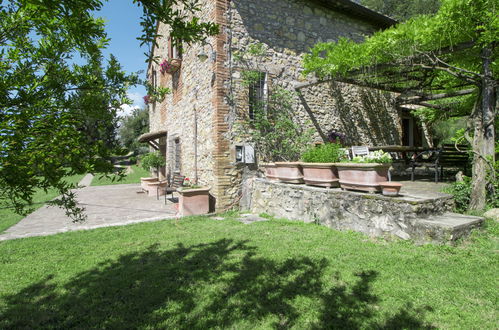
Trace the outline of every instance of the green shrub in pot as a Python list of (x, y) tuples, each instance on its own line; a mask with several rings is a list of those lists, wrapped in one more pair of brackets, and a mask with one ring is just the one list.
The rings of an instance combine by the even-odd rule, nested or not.
[(340, 143), (326, 143), (310, 148), (303, 153), (301, 157), (302, 161), (308, 163), (331, 163), (338, 162), (342, 160), (347, 158), (345, 150)]
[(150, 168), (154, 168), (157, 172), (159, 177), (159, 171), (160, 167), (165, 166), (166, 162), (165, 157), (158, 152), (149, 152), (141, 158), (141, 166), (146, 170), (150, 170)]

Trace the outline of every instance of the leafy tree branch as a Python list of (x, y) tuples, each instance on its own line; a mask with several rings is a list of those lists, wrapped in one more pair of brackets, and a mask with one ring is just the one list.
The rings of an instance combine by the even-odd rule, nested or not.
[[(48, 0), (13, 0), (6, 2), (0, 1), (0, 205), (13, 207), (20, 213), (28, 212), (34, 190), (56, 188), (62, 197), (56, 204), (63, 206), (75, 220), (83, 220), (83, 215), (75, 200), (75, 194), (70, 190), (76, 186), (64, 182), (64, 177), (73, 174), (103, 172), (108, 174), (114, 170), (109, 157), (116, 151), (117, 112), (123, 104), (131, 103), (127, 96), (127, 87), (141, 83), (136, 74), (127, 74), (113, 56), (106, 60), (103, 56), (103, 50), (109, 43), (103, 19), (93, 16), (102, 8), (103, 0), (74, 0), (70, 1)], [(175, 38), (189, 44), (218, 33), (218, 26), (211, 22), (201, 22), (195, 15), (201, 9), (198, 0), (132, 0), (143, 8), (142, 24), (143, 34), (138, 38), (144, 43), (155, 44), (158, 36), (156, 27), (159, 22), (169, 25)], [(156, 93), (163, 95), (169, 91), (157, 89)]]
[(323, 80), (333, 79), (366, 87), (372, 87), (400, 93), (399, 99), (409, 99), (414, 95), (426, 95), (426, 100), (421, 98), (407, 104), (415, 103), (437, 111), (452, 113), (460, 112), (466, 108), (473, 134), (472, 148), (475, 155), (473, 163), (472, 194), (470, 204), (470, 209), (484, 209), (486, 192), (491, 185), (487, 183), (486, 175), (487, 161), (494, 163), (495, 155), (494, 151), (497, 86), (498, 82), (497, 40), (499, 40), (499, 18), (498, 11), (499, 3), (495, 0), (443, 0), (439, 11), (433, 16), (421, 16), (412, 18), (387, 30), (378, 32), (360, 44), (347, 39), (341, 39), (335, 43), (319, 43), (304, 58), (305, 73), (313, 73)]

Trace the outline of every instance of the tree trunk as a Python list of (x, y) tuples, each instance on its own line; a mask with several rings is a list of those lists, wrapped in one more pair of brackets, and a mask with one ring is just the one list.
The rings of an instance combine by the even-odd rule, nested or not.
[(472, 174), (472, 189), (469, 210), (481, 210), (485, 208), (486, 203), (487, 181), (487, 172), (491, 170), (490, 166), (487, 162), (494, 162), (495, 152), (494, 154), (495, 134), (494, 124), (495, 114), (495, 93), (494, 82), (490, 66), (491, 62), (492, 48), (484, 48), (481, 53), (483, 64), (483, 74), (480, 98), (480, 102), (473, 118), (474, 128), (474, 132), (473, 149), (475, 153), (474, 158)]

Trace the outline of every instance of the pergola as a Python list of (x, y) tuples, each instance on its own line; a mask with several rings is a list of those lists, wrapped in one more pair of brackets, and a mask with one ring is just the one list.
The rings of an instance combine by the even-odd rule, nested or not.
[[(375, 64), (350, 71), (341, 76), (327, 77), (312, 83), (297, 85), (296, 90), (332, 81), (348, 83), (363, 87), (372, 88), (392, 92), (398, 94), (396, 100), (399, 107), (413, 110), (415, 105), (445, 111), (452, 111), (452, 102), (445, 104), (434, 103), (434, 101), (454, 98), (475, 93), (482, 82), (482, 75), (449, 64), (451, 57), (456, 60), (466, 52), (468, 57), (474, 51), (476, 56), (480, 56), (479, 51), (473, 49), (473, 43), (469, 42), (436, 51), (421, 52), (417, 55), (405, 58), (392, 63)], [(449, 74), (453, 79), (440, 79), (442, 74)]]

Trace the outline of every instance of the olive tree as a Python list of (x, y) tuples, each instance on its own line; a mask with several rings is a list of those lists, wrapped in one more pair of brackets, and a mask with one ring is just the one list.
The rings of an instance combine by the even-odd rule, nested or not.
[[(140, 82), (136, 75), (126, 73), (114, 57), (105, 59), (102, 52), (108, 43), (103, 19), (94, 16), (101, 8), (102, 0), (74, 0), (70, 1), (48, 0), (0, 0), (0, 205), (14, 207), (20, 213), (27, 212), (35, 189), (57, 188), (63, 197), (54, 203), (65, 206), (69, 214), (76, 219), (82, 219), (81, 210), (76, 205), (71, 185), (64, 181), (65, 176), (80, 173), (111, 172), (113, 168), (110, 159), (114, 144), (109, 138), (116, 126), (116, 112), (123, 104), (131, 102), (125, 97), (128, 87)], [(143, 9), (142, 23), (143, 34), (137, 37), (144, 43), (153, 44), (158, 37), (156, 27), (159, 21), (172, 26), (172, 35), (187, 43), (196, 42), (218, 32), (218, 27), (210, 22), (200, 22), (195, 14), (200, 8), (197, 0), (132, 0)]]

